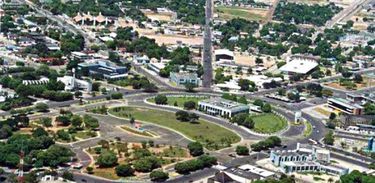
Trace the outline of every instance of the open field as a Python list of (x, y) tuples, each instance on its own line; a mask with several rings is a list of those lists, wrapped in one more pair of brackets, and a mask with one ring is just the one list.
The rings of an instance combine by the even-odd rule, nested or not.
[(240, 7), (230, 7), (220, 6), (216, 8), (216, 11), (219, 15), (219, 17), (227, 20), (235, 18), (242, 18), (248, 20), (252, 20), (256, 21), (265, 20), (267, 12), (267, 10), (265, 9), (248, 8)]
[(164, 21), (168, 22), (172, 21), (172, 16), (174, 15), (165, 13), (162, 14), (160, 13), (147, 12), (144, 12), (144, 13), (149, 19), (153, 20)]
[(362, 89), (367, 87), (372, 86), (375, 84), (375, 80), (374, 82), (373, 79), (369, 79), (369, 78), (365, 76), (361, 76), (363, 77), (363, 81), (360, 83), (356, 83), (351, 80), (347, 80), (354, 86), (347, 85), (349, 86), (346, 86), (345, 83), (346, 82), (340, 83), (340, 81), (335, 81), (327, 83), (324, 83), (324, 85), (334, 88), (338, 89), (343, 90), (353, 91)]
[[(174, 104), (176, 103), (177, 105), (177, 107), (184, 107), (184, 103), (188, 101), (195, 101), (193, 102), (197, 103), (202, 100), (207, 99), (207, 97), (191, 97), (185, 96), (187, 97), (167, 97), (168, 99), (168, 104), (166, 105), (175, 106)], [(153, 98), (148, 99), (149, 102), (155, 103), (155, 99)]]
[(174, 113), (156, 110), (146, 108), (132, 107), (118, 107), (110, 109), (110, 113), (119, 117), (126, 118), (130, 116), (134, 117), (136, 121), (138, 120), (148, 122), (167, 127), (180, 132), (190, 138), (198, 141), (204, 144), (207, 148), (212, 149), (218, 149), (226, 147), (233, 143), (240, 142), (240, 137), (231, 131), (220, 126), (203, 120), (199, 120), (195, 123), (183, 122), (176, 120)]
[(155, 42), (160, 45), (164, 45), (162, 44), (169, 45), (175, 44), (179, 41), (185, 44), (190, 45), (196, 45), (203, 44), (203, 37), (199, 36), (194, 36), (174, 35), (153, 34), (152, 34), (140, 34), (143, 36), (147, 37), (151, 39), (155, 39)]
[(274, 114), (260, 114), (262, 115), (257, 115), (252, 117), (253, 120), (255, 124), (253, 130), (260, 133), (274, 133), (281, 130), (287, 126), (287, 122), (276, 115)]

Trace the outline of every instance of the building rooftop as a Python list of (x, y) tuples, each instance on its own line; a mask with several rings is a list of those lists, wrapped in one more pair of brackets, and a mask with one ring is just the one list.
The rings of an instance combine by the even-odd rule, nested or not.
[(228, 100), (221, 98), (210, 98), (210, 99), (199, 101), (199, 103), (205, 103), (213, 105), (219, 107), (229, 109), (233, 109), (240, 108), (238, 109), (246, 108), (250, 108), (247, 105), (236, 102), (229, 100)]
[(261, 176), (261, 177), (265, 177), (265, 178), (275, 175), (275, 173), (261, 168), (259, 168), (255, 166), (247, 164), (243, 165), (239, 167), (238, 168), (242, 170), (244, 170), (248, 172), (254, 173)]
[(317, 62), (313, 60), (301, 59), (293, 59), (293, 60), (287, 63), (278, 70), (285, 72), (290, 72), (302, 74), (305, 74), (309, 72), (318, 66), (318, 64)]
[(358, 104), (352, 102), (348, 100), (341, 98), (329, 98), (328, 101), (331, 101), (337, 103), (351, 109), (357, 108), (362, 109), (364, 108)]
[(237, 176), (245, 178), (249, 180), (258, 180), (262, 178), (260, 175), (250, 172), (237, 168), (230, 168), (226, 170), (224, 170), (228, 173), (233, 174)]
[(214, 53), (216, 55), (227, 55), (233, 57), (234, 57), (234, 53), (231, 51), (227, 49), (217, 49), (219, 50), (215, 50)]

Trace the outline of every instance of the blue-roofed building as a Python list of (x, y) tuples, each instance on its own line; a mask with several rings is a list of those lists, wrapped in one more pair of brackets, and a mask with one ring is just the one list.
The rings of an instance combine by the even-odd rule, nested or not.
[(128, 70), (127, 67), (122, 66), (118, 66), (108, 60), (99, 59), (95, 59), (93, 60), (89, 60), (78, 64), (78, 70), (85, 76), (89, 76), (102, 78), (107, 79), (120, 79), (125, 77), (129, 74), (127, 74)]

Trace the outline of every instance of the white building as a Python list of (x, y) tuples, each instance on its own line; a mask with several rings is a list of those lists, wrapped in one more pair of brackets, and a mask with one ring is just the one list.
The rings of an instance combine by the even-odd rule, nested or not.
[(91, 92), (92, 88), (92, 84), (91, 82), (79, 79), (76, 78), (72, 76), (64, 76), (62, 77), (58, 77), (57, 80), (65, 84), (65, 88), (63, 88), (67, 91), (72, 91), (76, 89), (78, 89), (83, 90), (87, 92)]
[(166, 64), (161, 62), (162, 63), (155, 62), (157, 63), (149, 63), (148, 66), (149, 69), (157, 73), (159, 73), (161, 69), (165, 68)]
[(279, 70), (288, 74), (301, 74), (305, 75), (310, 73), (318, 66), (318, 62), (317, 64), (316, 60), (305, 57), (293, 57), (292, 56), (291, 61), (288, 62), (280, 68), (279, 69)]
[(217, 49), (219, 50), (215, 50), (214, 53), (215, 57), (215, 61), (233, 61), (234, 59), (234, 52), (227, 49)]
[(209, 98), (211, 99), (203, 100), (198, 102), (198, 108), (199, 110), (211, 115), (217, 115), (221, 116), (225, 118), (230, 118), (239, 113), (248, 113), (250, 109), (250, 107), (244, 104), (220, 98)]
[(38, 85), (47, 84), (49, 81), (49, 79), (45, 77), (42, 77), (38, 80), (24, 80), (23, 79), (22, 84), (27, 86), (28, 85)]
[(224, 91), (228, 91), (234, 93), (238, 93), (240, 91), (241, 87), (239, 86), (238, 85), (237, 81), (233, 80), (229, 80), (231, 81), (227, 81), (224, 83), (220, 83), (215, 85), (219, 90)]

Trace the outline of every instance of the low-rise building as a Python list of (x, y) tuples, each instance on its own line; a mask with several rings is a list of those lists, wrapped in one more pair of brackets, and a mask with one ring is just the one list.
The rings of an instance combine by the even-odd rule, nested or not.
[(358, 104), (345, 99), (339, 98), (329, 98), (327, 102), (329, 107), (333, 109), (337, 110), (346, 114), (355, 115), (362, 115), (365, 108)]
[(71, 55), (72, 59), (81, 60), (81, 61), (86, 60), (91, 58), (91, 56), (85, 53), (81, 52), (80, 52), (74, 51), (76, 52), (71, 52)]
[(329, 174), (338, 175), (344, 175), (350, 172), (348, 168), (332, 165), (330, 163), (330, 153), (328, 150), (315, 147), (311, 145), (301, 144), (298, 143), (296, 150), (281, 151), (279, 150), (275, 151), (271, 151), (270, 158), (272, 162), (275, 166), (279, 167), (282, 172), (287, 174), (295, 172), (321, 172)]
[(234, 55), (233, 51), (231, 51), (227, 49), (219, 49), (214, 51), (215, 61), (233, 61), (234, 59)]
[(47, 84), (49, 81), (49, 79), (45, 77), (42, 77), (38, 80), (24, 80), (23, 79), (22, 84), (27, 86), (28, 85), (38, 85)]
[(199, 110), (211, 115), (217, 115), (221, 116), (225, 118), (230, 118), (239, 113), (248, 113), (250, 109), (251, 108), (247, 105), (236, 102), (233, 101), (220, 98), (209, 98), (211, 99), (203, 100), (198, 102), (198, 108)]
[(162, 63), (157, 62), (155, 63), (149, 63), (148, 66), (149, 69), (157, 73), (161, 73), (160, 72), (161, 69), (165, 68), (166, 64), (161, 62)]
[(64, 90), (69, 91), (73, 91), (77, 89), (86, 91), (87, 92), (91, 92), (92, 88), (92, 83), (88, 81), (75, 78), (74, 76), (64, 76), (62, 77), (58, 77), (57, 80), (65, 84), (65, 86)]
[(197, 73), (185, 72), (171, 72), (169, 77), (170, 81), (178, 85), (184, 85), (189, 83), (194, 84), (198, 86), (200, 82), (198, 81), (200, 81), (198, 77)]
[(114, 64), (107, 60), (101, 59), (95, 59), (80, 63), (78, 65), (78, 70), (80, 70), (83, 75), (88, 76), (97, 77), (107, 79), (119, 79), (123, 78), (127, 76), (127, 68), (123, 66), (118, 66)]
[(311, 73), (315, 70), (314, 69), (318, 67), (318, 62), (315, 60), (303, 57), (293, 57), (292, 59), (280, 68), (278, 69), (281, 71), (290, 75), (297, 74), (301, 74), (306, 75)]

